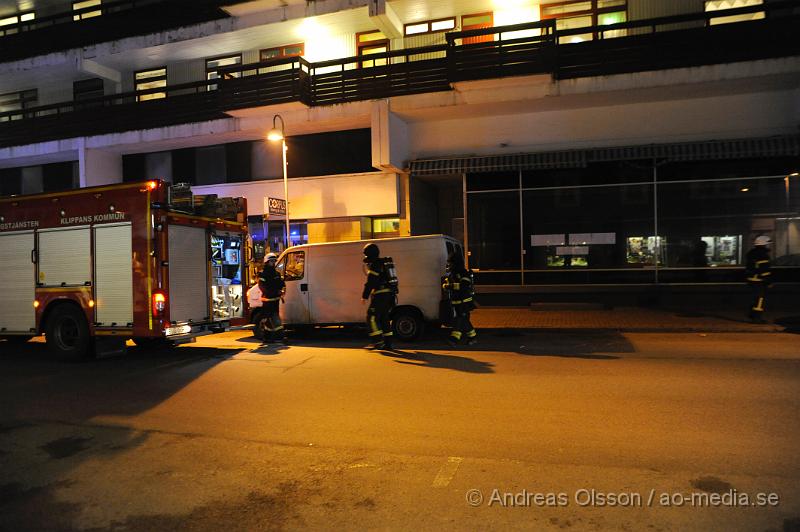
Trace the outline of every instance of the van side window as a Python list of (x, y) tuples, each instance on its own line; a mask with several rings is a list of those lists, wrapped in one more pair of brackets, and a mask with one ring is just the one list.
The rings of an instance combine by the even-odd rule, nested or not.
[(447, 256), (449, 257), (453, 254), (454, 250), (454, 247), (452, 243), (450, 242), (446, 242)]
[(304, 278), (305, 260), (305, 251), (298, 251), (287, 254), (285, 260), (284, 280), (289, 281), (300, 280)]

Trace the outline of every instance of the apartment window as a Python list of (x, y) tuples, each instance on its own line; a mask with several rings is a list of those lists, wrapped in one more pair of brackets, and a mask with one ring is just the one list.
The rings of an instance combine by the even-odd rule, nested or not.
[(404, 27), (404, 35), (407, 36), (417, 35), (431, 33), (442, 32), (455, 29), (456, 25), (456, 20), (454, 16), (449, 18), (421, 22), (410, 24), (406, 24)]
[[(488, 12), (461, 16), (462, 31), (489, 28), (493, 27), (493, 12)], [(483, 42), (490, 42), (494, 39), (494, 35), (488, 34), (461, 39), (463, 44), (473, 44)]]
[[(167, 74), (166, 67), (157, 68), (157, 69), (135, 72), (135, 89), (137, 92), (150, 89), (165, 88), (167, 84)], [(143, 101), (164, 98), (166, 97), (166, 92), (152, 92), (145, 94), (137, 95), (137, 101)]]
[(72, 2), (72, 8), (73, 12), (80, 11), (80, 12), (73, 15), (73, 20), (76, 21), (92, 18), (102, 15), (102, 9), (97, 9), (93, 10), (88, 8), (101, 6), (101, 0), (84, 0), (77, 2)]
[[(575, 33), (560, 38), (560, 43), (575, 43), (598, 38), (597, 27), (624, 22), (627, 20), (627, 0), (570, 0), (544, 4), (540, 6), (542, 20), (555, 19), (557, 31), (571, 30), (586, 28), (586, 33)], [(626, 34), (626, 30), (602, 31), (602, 38), (620, 37)]]
[[(36, 106), (38, 97), (38, 93), (37, 89), (31, 89), (29, 90), (4, 94), (0, 94), (0, 113), (24, 110)], [(9, 121), (23, 118), (22, 113), (10, 115), (0, 116), (0, 121)]]
[(4, 36), (18, 33), (19, 29), (16, 24), (36, 19), (34, 12), (28, 12), (26, 13), (22, 13), (7, 17), (0, 18), (0, 36)]
[[(716, 0), (705, 2), (705, 11), (710, 12), (761, 5), (763, 4), (763, 0)], [(762, 19), (766, 17), (764, 11), (756, 11), (749, 13), (736, 15), (715, 17), (711, 18), (709, 22), (713, 25), (740, 22)]]
[(302, 56), (304, 53), (304, 43), (297, 43), (283, 46), (260, 50), (259, 56), (261, 61), (266, 61), (271, 59), (275, 59), (285, 57)]
[[(376, 30), (368, 32), (358, 33), (356, 36), (357, 56), (366, 56), (383, 53), (389, 51), (389, 41), (382, 32)], [(384, 66), (388, 63), (386, 58), (380, 58), (378, 59), (372, 59), (359, 62), (359, 68), (367, 68), (375, 66)]]
[[(221, 67), (236, 65), (240, 65), (242, 62), (242, 54), (209, 59), (206, 60), (206, 76), (207, 80), (214, 80), (219, 79), (220, 76), (218, 70)], [(229, 75), (231, 77), (238, 78), (241, 76), (241, 72), (234, 72)], [(208, 85), (207, 90), (217, 90), (217, 84), (211, 84), (213, 85)]]

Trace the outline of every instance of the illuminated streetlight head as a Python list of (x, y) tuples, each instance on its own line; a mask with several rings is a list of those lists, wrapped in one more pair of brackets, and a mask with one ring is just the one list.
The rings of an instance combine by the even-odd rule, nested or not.
[[(284, 125), (282, 117), (279, 115), (274, 115), (273, 120), (273, 125), (272, 129), (268, 133), (266, 138), (270, 141), (280, 141), (285, 139), (284, 131)], [(280, 119), (280, 129), (276, 126), (276, 119)]]

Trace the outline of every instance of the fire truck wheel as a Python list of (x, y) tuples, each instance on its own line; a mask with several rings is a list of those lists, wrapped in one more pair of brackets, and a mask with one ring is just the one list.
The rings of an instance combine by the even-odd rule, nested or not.
[(91, 352), (91, 339), (87, 321), (82, 311), (73, 305), (62, 304), (53, 310), (47, 321), (45, 329), (46, 342), (49, 349), (62, 359), (67, 360), (76, 360), (87, 357)]

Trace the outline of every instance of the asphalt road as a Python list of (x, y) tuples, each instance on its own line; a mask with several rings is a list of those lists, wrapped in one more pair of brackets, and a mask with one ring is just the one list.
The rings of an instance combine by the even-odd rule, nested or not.
[(41, 342), (2, 346), (0, 357), (0, 530), (230, 530), (355, 529), (792, 530), (800, 526), (800, 462), (797, 451), (800, 411), (800, 336), (780, 333), (697, 334), (486, 332), (479, 346), (454, 350), (433, 336), (392, 353), (367, 351), (357, 334), (327, 329), (296, 340), (292, 346), (259, 346), (246, 331), (232, 331), (171, 350), (146, 351), (133, 347), (126, 356), (76, 364), (58, 363), (47, 355)]

